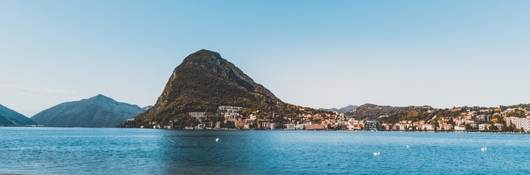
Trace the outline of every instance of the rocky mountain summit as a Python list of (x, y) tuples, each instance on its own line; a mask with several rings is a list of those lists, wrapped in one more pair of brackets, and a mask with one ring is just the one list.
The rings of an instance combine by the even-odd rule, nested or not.
[(179, 128), (186, 125), (194, 121), (188, 114), (191, 112), (201, 112), (214, 113), (218, 110), (219, 106), (235, 106), (243, 108), (241, 113), (245, 115), (252, 113), (259, 118), (274, 120), (281, 120), (276, 115), (286, 116), (293, 115), (297, 115), (297, 111), (307, 109), (305, 108), (288, 104), (283, 102), (270, 91), (260, 84), (257, 83), (236, 66), (222, 57), (219, 53), (207, 50), (199, 50), (185, 58), (181, 64), (175, 68), (168, 81), (162, 93), (154, 106), (136, 119), (142, 122), (148, 122), (155, 121), (161, 123), (176, 122)]

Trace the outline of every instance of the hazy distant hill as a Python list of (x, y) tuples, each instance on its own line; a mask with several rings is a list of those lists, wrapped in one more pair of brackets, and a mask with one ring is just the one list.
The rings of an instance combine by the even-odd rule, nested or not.
[(145, 111), (146, 111), (153, 107), (152, 105), (149, 105), (141, 108)]
[(371, 104), (363, 104), (357, 108), (354, 112), (349, 114), (350, 115), (358, 119), (379, 120), (387, 122), (392, 122), (394, 123), (400, 120), (418, 119), (425, 120), (429, 119), (438, 114), (440, 114), (440, 112), (444, 112), (444, 110), (432, 108), (431, 106), (405, 106), (401, 107), (391, 106), (387, 106)]
[(140, 113), (144, 112), (144, 110), (138, 106), (120, 102), (118, 102), (108, 97), (102, 95), (98, 95), (91, 98), (78, 101), (62, 103), (39, 113), (31, 118), (41, 125), (52, 127), (116, 127), (127, 120), (134, 117)]
[(321, 110), (334, 112), (345, 113), (350, 113), (355, 111), (359, 106), (351, 105), (346, 106), (341, 108), (336, 109), (338, 108), (325, 109), (323, 108), (319, 109)]
[(29, 118), (21, 114), (2, 105), (0, 105), (0, 126), (21, 126), (36, 125), (36, 122)]

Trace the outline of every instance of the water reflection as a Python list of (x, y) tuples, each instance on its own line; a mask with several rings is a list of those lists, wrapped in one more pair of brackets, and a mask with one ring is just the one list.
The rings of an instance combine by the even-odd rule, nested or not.
[[(163, 139), (167, 141), (163, 143), (164, 163), (165, 173), (170, 174), (254, 174), (259, 173), (257, 169), (253, 169), (253, 156), (261, 156), (259, 152), (254, 150), (256, 147), (254, 142), (251, 134), (245, 134), (244, 132), (230, 131), (226, 132), (206, 131), (173, 131), (165, 134)], [(266, 136), (261, 138), (266, 139)]]

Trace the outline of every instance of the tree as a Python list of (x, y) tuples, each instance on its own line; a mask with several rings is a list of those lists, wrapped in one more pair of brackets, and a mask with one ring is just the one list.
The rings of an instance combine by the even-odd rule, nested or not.
[(514, 132), (524, 132), (524, 129), (522, 128), (516, 128), (515, 127)]
[(465, 124), (465, 127), (466, 131), (473, 131), (476, 129), (472, 127), (471, 124)]
[(454, 118), (449, 118), (449, 121), (446, 123), (453, 125), (455, 125), (455, 123), (453, 119)]
[(498, 131), (498, 127), (494, 124), (493, 124), (489, 126), (489, 131)]
[(502, 125), (500, 130), (504, 132), (510, 131), (508, 129), (509, 127), (505, 125)]
[(514, 124), (512, 123), (507, 127), (507, 131), (516, 132), (516, 128)]

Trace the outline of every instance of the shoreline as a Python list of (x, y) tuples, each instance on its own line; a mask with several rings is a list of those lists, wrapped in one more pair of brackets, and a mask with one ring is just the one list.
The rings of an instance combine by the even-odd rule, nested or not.
[(161, 129), (145, 128), (133, 128), (111, 127), (53, 127), (37, 126), (39, 127), (31, 126), (0, 126), (0, 128), (37, 128), (60, 129), (130, 129), (153, 130), (176, 131), (198, 132), (211, 131), (239, 131), (243, 132), (250, 131), (268, 131), (283, 132), (296, 131), (319, 132), (364, 132), (362, 133), (369, 132), (385, 132), (392, 133), (390, 132), (401, 133), (487, 133), (510, 134), (516, 134), (525, 135), (530, 133), (524, 132), (513, 132), (491, 131), (388, 131), (380, 130), (376, 131), (366, 130), (319, 130), (287, 129), (273, 129), (275, 130), (267, 129), (232, 129), (228, 128), (224, 129), (167, 129), (159, 128)]

